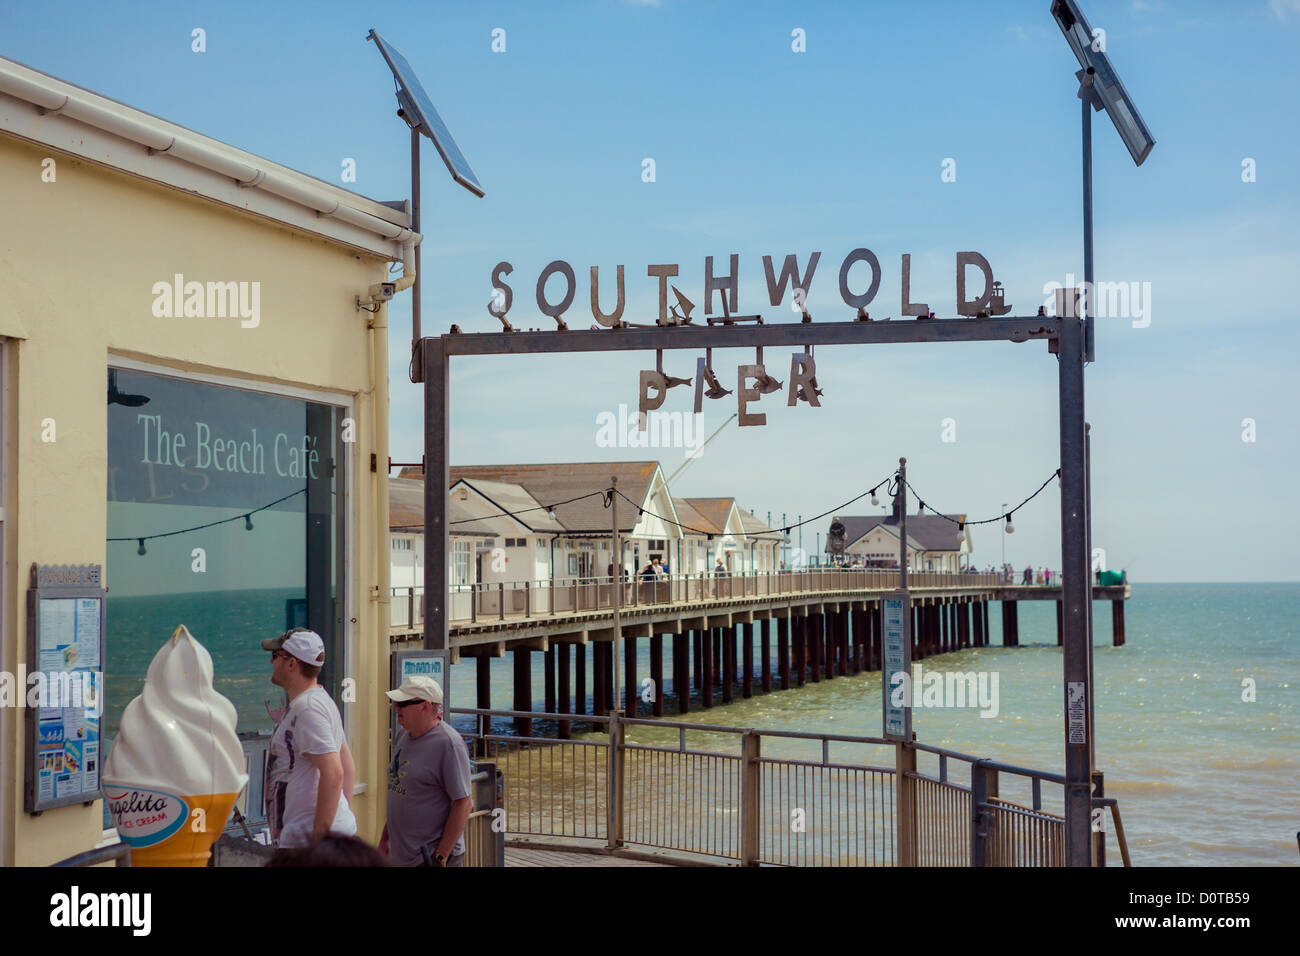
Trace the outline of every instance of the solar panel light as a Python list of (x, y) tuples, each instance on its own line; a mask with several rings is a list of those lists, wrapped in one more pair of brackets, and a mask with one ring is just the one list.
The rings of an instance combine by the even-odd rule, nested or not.
[(1155, 142), (1103, 49), (1094, 40), (1094, 33), (1075, 0), (1052, 0), (1051, 13), (1082, 68), (1078, 75), (1083, 86), (1090, 87), (1094, 95), (1091, 100), (1095, 110), (1105, 109), (1136, 165), (1140, 166), (1150, 152)]
[(366, 39), (374, 41), (392, 72), (398, 85), (396, 93), (399, 105), (399, 114), (412, 129), (427, 136), (433, 142), (454, 180), (481, 198), (485, 194), (474, 173), (404, 55), (372, 28)]

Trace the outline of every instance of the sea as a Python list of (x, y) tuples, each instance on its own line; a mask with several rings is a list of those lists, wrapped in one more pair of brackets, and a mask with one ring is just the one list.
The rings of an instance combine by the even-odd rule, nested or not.
[[(1117, 798), (1134, 865), (1296, 865), (1300, 860), (1300, 584), (1134, 584), (1126, 609), (1126, 646), (1112, 647), (1110, 606), (1096, 602), (1094, 640), (1096, 756), (1108, 796)], [(1052, 602), (1019, 602), (1020, 646), (964, 649), (920, 661), (922, 669), (997, 674), (997, 715), (983, 717), (979, 707), (922, 707), (913, 710), (913, 727), (919, 742), (1040, 771), (1063, 773), (1065, 732), (1061, 649), (1056, 645), (1055, 612)], [(111, 656), (128, 664), (109, 673), (105, 736), (111, 740), (112, 722), (139, 689), (153, 654), (177, 623), (185, 623), (213, 655), (217, 689), (236, 703), (241, 731), (270, 730), (267, 708), (280, 705), (259, 640), (297, 593), (270, 591), (109, 600)], [(700, 724), (880, 737), (882, 705), (880, 672), (869, 672), (742, 699), (737, 685), (733, 703), (704, 710), (695, 694), (687, 721)], [(475, 665), (469, 660), (452, 669), (449, 692), (451, 707), (475, 706)], [(502, 710), (512, 706), (513, 669), (508, 657), (492, 664), (492, 703)], [(637, 741), (676, 743), (676, 733), (637, 728)], [(534, 709), (543, 707), (542, 658), (534, 654)], [(639, 640), (638, 677), (649, 675), (648, 641)], [(1000, 604), (990, 604), (991, 635), (1000, 639)], [(765, 755), (781, 755), (782, 741), (765, 737)], [(1045, 808), (1059, 801), (1059, 788), (1044, 787)], [(458, 716), (452, 724), (469, 733), (474, 719)], [(493, 731), (509, 734), (514, 722), (501, 719)], [(676, 713), (670, 682), (666, 715)], [(1111, 835), (1111, 863), (1119, 862)]]

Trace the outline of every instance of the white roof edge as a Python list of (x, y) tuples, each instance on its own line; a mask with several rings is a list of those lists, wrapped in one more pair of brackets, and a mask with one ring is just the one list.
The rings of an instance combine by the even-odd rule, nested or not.
[(409, 229), (409, 216), (404, 212), (46, 74), (18, 62), (0, 56), (0, 131), (112, 168), (303, 229), (386, 258), (401, 259), (401, 244), (421, 238)]

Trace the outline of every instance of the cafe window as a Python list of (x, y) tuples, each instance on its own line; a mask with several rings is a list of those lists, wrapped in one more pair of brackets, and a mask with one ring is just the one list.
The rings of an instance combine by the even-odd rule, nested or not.
[(295, 626), (307, 626), (321, 634), (327, 653), (320, 680), (337, 701), (344, 670), (345, 445), (340, 439), (345, 408), (315, 401), (122, 368), (108, 370), (108, 442), (105, 678), (107, 689), (104, 736), (111, 740), (126, 704), (140, 692), (151, 658), (181, 624), (212, 654), (215, 688), (235, 704), (239, 732), (269, 732), (274, 725), (267, 710), (282, 706), (283, 690), (270, 683), (269, 656), (259, 642)]

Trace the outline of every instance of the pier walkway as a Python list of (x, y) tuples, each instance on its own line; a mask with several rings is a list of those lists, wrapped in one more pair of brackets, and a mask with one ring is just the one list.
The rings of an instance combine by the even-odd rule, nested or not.
[[(663, 716), (665, 697), (676, 696), (678, 713), (688, 713), (694, 690), (700, 707), (731, 702), (737, 683), (742, 697), (841, 676), (880, 668), (883, 635), (882, 598), (897, 588), (897, 571), (824, 568), (727, 576), (679, 576), (623, 582), (619, 589), (620, 627), (624, 653), (623, 707), (629, 715)], [(614, 635), (612, 579), (607, 577), (540, 582), (483, 584), (449, 589), (451, 664), (472, 656), (477, 662), (477, 710), (491, 710), (490, 663), (495, 658), (514, 657), (513, 711), (532, 711), (532, 652), (541, 652), (544, 671), (544, 712), (584, 715), (591, 686), (592, 713), (605, 714), (613, 704)], [(1056, 602), (1058, 645), (1062, 636), (1061, 586), (1014, 585), (998, 574), (910, 572), (914, 661), (956, 649), (991, 645), (989, 603), (1002, 601), (1001, 645), (1019, 645), (1018, 604), (1022, 601)], [(421, 588), (394, 589), (392, 640), (397, 647), (422, 639)], [(1112, 643), (1124, 644), (1124, 602), (1131, 595), (1128, 585), (1093, 588), (1094, 601), (1112, 602)], [(649, 641), (649, 675), (637, 674), (638, 640)], [(640, 678), (648, 677), (655, 691), (642, 707)], [(665, 682), (664, 639), (669, 638), (670, 680)], [(532, 722), (522, 717), (515, 722), (518, 733), (528, 736)], [(564, 720), (559, 732), (567, 738), (570, 722)]]

